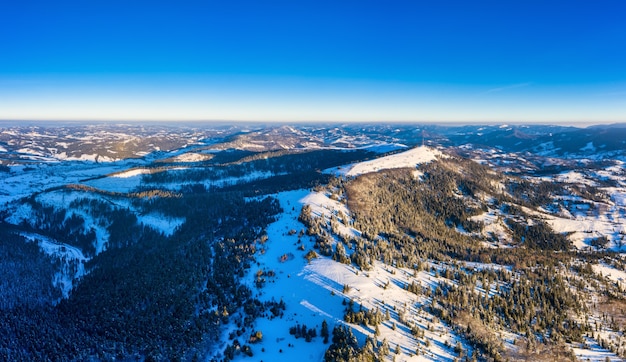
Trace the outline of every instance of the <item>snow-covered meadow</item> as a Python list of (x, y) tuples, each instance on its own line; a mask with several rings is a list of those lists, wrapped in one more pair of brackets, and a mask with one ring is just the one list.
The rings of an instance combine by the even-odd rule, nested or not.
[[(267, 228), (268, 239), (256, 256), (257, 263), (246, 277), (246, 283), (256, 290), (254, 278), (258, 270), (273, 271), (272, 275), (257, 292), (261, 300), (282, 300), (287, 304), (283, 317), (258, 319), (251, 334), (259, 330), (263, 335), (262, 341), (250, 345), (255, 358), (272, 361), (287, 361), (300, 360), (321, 361), (329, 344), (324, 344), (319, 336), (322, 321), (326, 320), (330, 330), (336, 325), (349, 325), (362, 345), (368, 335), (374, 338), (374, 328), (360, 325), (345, 324), (343, 317), (346, 306), (344, 302), (350, 300), (366, 309), (377, 309), (384, 313), (389, 312), (390, 318), (379, 326), (378, 342), (387, 341), (393, 353), (400, 346), (400, 354), (395, 357), (395, 361), (450, 361), (459, 356), (450, 348), (460, 341), (465, 351), (471, 351), (470, 347), (447, 326), (422, 309), (430, 301), (407, 291), (404, 287), (413, 281), (427, 287), (434, 288), (439, 281), (435, 275), (425, 271), (417, 273), (411, 270), (396, 268), (376, 261), (371, 271), (360, 271), (356, 267), (337, 262), (328, 257), (319, 256), (308, 262), (304, 255), (312, 249), (313, 243), (308, 236), (299, 236), (298, 232), (305, 227), (297, 219), (303, 204), (311, 205), (313, 216), (328, 218), (339, 211), (349, 215), (345, 206), (321, 193), (302, 190), (275, 194), (285, 212)], [(289, 329), (297, 324), (317, 328), (318, 337), (309, 342), (289, 334)], [(425, 331), (425, 338), (417, 339), (400, 319), (409, 320)], [(245, 361), (250, 359), (241, 353), (235, 360)], [(346, 228), (345, 233), (358, 233), (358, 231)], [(225, 340), (221, 346), (222, 350), (227, 345)], [(391, 353), (386, 359), (393, 360)]]

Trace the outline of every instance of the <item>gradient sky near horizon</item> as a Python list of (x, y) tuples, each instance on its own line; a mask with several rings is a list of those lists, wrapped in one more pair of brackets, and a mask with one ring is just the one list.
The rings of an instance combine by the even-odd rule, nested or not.
[(626, 122), (626, 1), (340, 1), (181, 1), (37, 1), (21, 0), (0, 3), (0, 120), (207, 120), (300, 121), (520, 122), (599, 123)]

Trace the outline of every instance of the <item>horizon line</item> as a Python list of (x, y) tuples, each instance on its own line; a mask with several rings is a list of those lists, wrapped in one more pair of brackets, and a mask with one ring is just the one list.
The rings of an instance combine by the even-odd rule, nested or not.
[(104, 123), (117, 124), (129, 123), (134, 124), (159, 124), (168, 123), (169, 125), (182, 124), (253, 124), (257, 125), (266, 124), (297, 125), (322, 124), (351, 124), (355, 125), (362, 124), (431, 125), (452, 126), (462, 126), (469, 125), (478, 126), (485, 125), (489, 126), (496, 125), (515, 125), (519, 126), (530, 125), (537, 125), (568, 126), (579, 128), (584, 128), (592, 126), (605, 126), (626, 125), (626, 121), (597, 121), (525, 121), (503, 120), (499, 121), (489, 120), (481, 121), (477, 120), (465, 121), (450, 120), (446, 121), (395, 120), (352, 120), (348, 121), (344, 120), (253, 120), (217, 119), (4, 119), (0, 118), (0, 124), (5, 123), (68, 123), (75, 124), (79, 123), (88, 124), (100, 124)]

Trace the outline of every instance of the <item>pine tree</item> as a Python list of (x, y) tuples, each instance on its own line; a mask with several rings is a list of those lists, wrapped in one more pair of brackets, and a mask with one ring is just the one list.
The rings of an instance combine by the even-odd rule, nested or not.
[(326, 320), (323, 320), (321, 328), (321, 337), (323, 337), (323, 343), (326, 344), (328, 343), (329, 334), (328, 327), (328, 322), (327, 324)]

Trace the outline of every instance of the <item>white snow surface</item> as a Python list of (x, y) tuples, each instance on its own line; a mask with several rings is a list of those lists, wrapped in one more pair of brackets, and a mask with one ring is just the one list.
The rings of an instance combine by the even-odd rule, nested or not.
[(129, 178), (141, 175), (150, 173), (150, 169), (144, 168), (136, 168), (121, 172), (120, 172), (110, 175), (110, 177), (119, 178)]
[(176, 156), (172, 158), (172, 161), (177, 162), (199, 162), (208, 160), (212, 158), (213, 156), (209, 154), (200, 153), (192, 152), (187, 152), (189, 153), (184, 153), (180, 155)]
[(367, 173), (388, 169), (411, 167), (415, 167), (419, 164), (427, 163), (444, 156), (439, 150), (426, 146), (420, 146), (404, 152), (382, 157), (372, 160), (358, 163), (328, 170), (332, 173), (348, 176), (356, 176)]
[(131, 192), (135, 189), (141, 185), (142, 179), (141, 173), (133, 176), (123, 177), (116, 177), (114, 176), (94, 179), (85, 182), (85, 184), (96, 188), (101, 190), (113, 192), (127, 193)]

